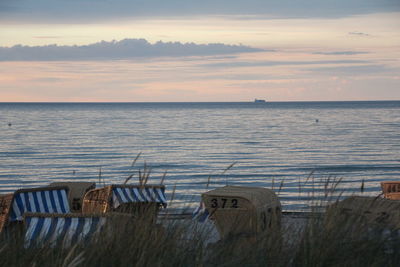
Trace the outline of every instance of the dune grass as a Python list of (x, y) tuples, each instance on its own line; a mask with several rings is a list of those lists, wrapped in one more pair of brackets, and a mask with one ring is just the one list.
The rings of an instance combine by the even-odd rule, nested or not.
[[(342, 211), (334, 206), (324, 206), (327, 201), (334, 203), (337, 199), (331, 197), (341, 180), (327, 180), (324, 205), (317, 207), (301, 222), (286, 217), (282, 228), (254, 235), (232, 236), (214, 243), (209, 242), (215, 233), (209, 229), (210, 224), (203, 224), (193, 220), (171, 220), (172, 216), (164, 216), (156, 222), (148, 220), (146, 216), (133, 218), (129, 217), (109, 219), (102, 233), (87, 241), (76, 244), (71, 247), (64, 247), (61, 242), (54, 246), (48, 244), (38, 247), (24, 248), (22, 224), (1, 235), (0, 240), (0, 266), (175, 266), (370, 266), (400, 266), (400, 237), (397, 229), (388, 229), (383, 225), (369, 223), (360, 216), (344, 216)], [(151, 171), (146, 167), (143, 172), (138, 172), (140, 184), (146, 184)], [(132, 174), (125, 180), (125, 184), (133, 178)], [(279, 187), (279, 192), (284, 186), (282, 182)], [(166, 179), (164, 174), (161, 183)], [(133, 166), (140, 154), (131, 165)], [(210, 182), (208, 178), (207, 188)]]
[(286, 225), (279, 231), (260, 234), (253, 236), (246, 235), (232, 237), (210, 244), (206, 243), (212, 233), (201, 224), (188, 220), (180, 221), (162, 220), (157, 224), (151, 223), (145, 219), (115, 219), (110, 221), (100, 235), (87, 242), (76, 244), (72, 247), (66, 248), (61, 245), (53, 247), (48, 245), (27, 249), (23, 248), (23, 240), (20, 229), (16, 229), (7, 235), (3, 235), (0, 241), (0, 266), (7, 266), (340, 266), (398, 266), (400, 262), (400, 240), (396, 230), (388, 233), (388, 229), (373, 227), (357, 217), (347, 218), (330, 210), (323, 217), (320, 213), (311, 215), (303, 227), (299, 227), (295, 224)]

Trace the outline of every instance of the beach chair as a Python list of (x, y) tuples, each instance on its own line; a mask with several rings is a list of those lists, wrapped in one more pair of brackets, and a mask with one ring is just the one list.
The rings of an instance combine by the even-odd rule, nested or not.
[[(24, 224), (25, 232), (24, 245), (26, 248), (31, 247), (39, 247), (48, 246), (52, 247), (56, 245), (62, 245), (63, 248), (67, 248), (80, 242), (85, 242), (102, 235), (112, 234), (112, 232), (120, 228), (117, 228), (127, 223), (132, 219), (132, 216), (125, 214), (110, 212), (112, 213), (92, 214), (84, 214), (68, 213), (70, 214), (28, 213), (24, 213)], [(110, 232), (107, 232), (105, 228), (106, 224), (110, 225)], [(116, 222), (118, 225), (113, 227)]]
[(50, 214), (42, 213), (25, 213), (24, 217), (25, 235), (24, 247), (36, 247), (46, 245), (54, 246), (57, 242), (62, 241), (64, 247), (70, 247), (71, 245), (84, 240), (100, 231), (105, 222), (105, 216), (99, 215), (87, 215), (68, 213), (70, 214), (60, 214), (54, 213)]
[(13, 199), (13, 193), (9, 194), (6, 194), (0, 195), (0, 233), (1, 233), (3, 229), (7, 224), (12, 201)]
[(165, 195), (165, 185), (111, 185), (105, 187), (91, 190), (87, 192), (84, 198), (82, 211), (85, 213), (98, 213), (117, 212), (134, 214), (140, 216), (146, 214), (151, 220), (156, 220), (158, 212), (161, 207), (166, 207), (167, 203)]
[(24, 189), (20, 189), (11, 194), (4, 195), (0, 197), (0, 232), (13, 223), (22, 221), (24, 213), (29, 212), (56, 213), (69, 213), (70, 211), (67, 195), (68, 193), (68, 187), (57, 186), (59, 187), (45, 187)]
[(386, 182), (381, 182), (381, 186), (384, 197), (385, 198), (393, 200), (400, 200), (400, 181), (384, 181)]
[(230, 236), (241, 235), (255, 236), (257, 234), (265, 232), (265, 233), (280, 232), (281, 216), (281, 205), (275, 193), (271, 190), (265, 188), (255, 187), (231, 186), (224, 187), (215, 189), (202, 194), (202, 200), (207, 211), (202, 213), (207, 215), (210, 219), (214, 220), (216, 227), (222, 239), (226, 238)]
[(89, 191), (96, 188), (96, 183), (92, 182), (55, 182), (48, 185), (51, 186), (67, 186), (69, 189), (68, 198), (71, 211), (71, 212), (78, 213), (82, 212), (83, 199), (85, 194)]
[(370, 229), (374, 228), (387, 229), (393, 229), (400, 230), (400, 201), (376, 197), (370, 197), (352, 196), (329, 206), (327, 210), (326, 219), (327, 223), (334, 227), (336, 223), (348, 225), (349, 224), (354, 224), (358, 227), (360, 225), (366, 226)]

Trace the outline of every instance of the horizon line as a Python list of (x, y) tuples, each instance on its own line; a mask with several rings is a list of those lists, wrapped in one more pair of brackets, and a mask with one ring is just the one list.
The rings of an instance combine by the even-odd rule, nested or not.
[[(223, 103), (255, 103), (253, 99), (250, 101), (172, 101), (164, 102), (160, 101), (156, 102), (144, 101), (93, 101), (94, 102), (88, 101), (5, 101), (7, 102), (0, 101), (0, 104), (187, 104), (216, 103), (216, 104)], [(271, 101), (265, 100), (265, 103), (260, 104), (275, 103), (310, 103), (325, 102), (329, 103), (336, 102), (399, 102), (400, 99), (396, 99), (394, 100), (297, 100), (275, 101)]]

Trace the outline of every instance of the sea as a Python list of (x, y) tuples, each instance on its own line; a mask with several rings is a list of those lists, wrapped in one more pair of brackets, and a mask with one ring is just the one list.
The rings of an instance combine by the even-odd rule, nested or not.
[(273, 189), (278, 195), (284, 210), (290, 211), (307, 210), (352, 195), (377, 196), (381, 193), (380, 182), (385, 181), (400, 181), (400, 101), (359, 101), (355, 102), (288, 102), (188, 103), (0, 103), (0, 195), (22, 188), (44, 186), (57, 181), (94, 181), (99, 186), (122, 183), (129, 177), (128, 183), (137, 183), (140, 177), (149, 176), (147, 183), (154, 184), (164, 183), (171, 208), (190, 208), (198, 205), (202, 193), (226, 185), (251, 186)]

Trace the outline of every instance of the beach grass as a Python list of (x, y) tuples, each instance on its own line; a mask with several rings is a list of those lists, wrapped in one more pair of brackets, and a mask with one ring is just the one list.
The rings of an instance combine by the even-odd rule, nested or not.
[[(372, 224), (362, 216), (348, 216), (337, 206), (338, 198), (334, 196), (341, 179), (327, 178), (324, 199), (315, 202), (311, 211), (301, 221), (286, 214), (281, 228), (255, 234), (247, 234), (231, 236), (216, 242), (209, 242), (215, 239), (215, 229), (210, 229), (211, 222), (201, 223), (187, 216), (188, 209), (182, 209), (186, 216), (182, 215), (179, 220), (173, 219), (177, 217), (167, 212), (155, 222), (147, 216), (136, 216), (110, 217), (101, 233), (88, 240), (66, 247), (62, 241), (55, 244), (45, 244), (24, 248), (23, 225), (17, 225), (0, 235), (0, 266), (202, 266), (347, 266), (400, 266), (400, 232), (395, 228), (388, 228), (383, 224)], [(138, 173), (139, 184), (146, 184), (152, 170), (145, 166), (144, 170)], [(134, 176), (130, 174), (123, 183), (125, 184)], [(280, 191), (284, 186), (283, 181), (276, 191)], [(161, 179), (162, 184), (165, 178), (165, 173)], [(100, 171), (98, 180), (102, 181)], [(133, 161), (132, 167), (140, 155)], [(312, 172), (307, 180), (312, 179)], [(208, 177), (207, 187), (211, 181)]]
[(154, 224), (143, 218), (112, 220), (101, 233), (89, 241), (76, 244), (71, 247), (65, 247), (60, 243), (56, 245), (45, 244), (38, 247), (24, 248), (21, 227), (17, 227), (7, 235), (3, 235), (0, 241), (0, 266), (397, 266), (400, 262), (400, 240), (397, 231), (391, 231), (378, 227), (373, 227), (357, 217), (345, 218), (331, 209), (325, 213), (313, 213), (301, 228), (297, 224), (284, 225), (281, 231), (252, 235), (233, 236), (215, 243), (206, 243), (212, 233), (200, 223), (189, 220), (177, 221), (166, 219)]

